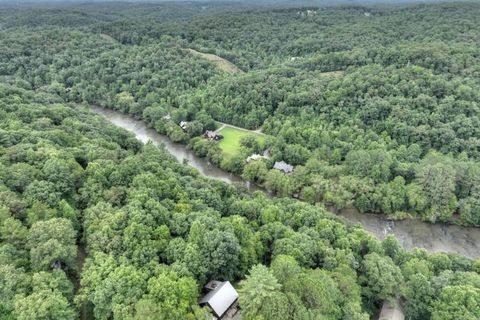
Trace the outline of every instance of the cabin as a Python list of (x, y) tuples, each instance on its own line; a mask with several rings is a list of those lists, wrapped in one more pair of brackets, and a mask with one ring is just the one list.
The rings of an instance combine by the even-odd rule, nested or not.
[(274, 164), (273, 168), (281, 171), (286, 174), (293, 172), (294, 168), (295, 167), (291, 165), (286, 163), (287, 162), (282, 161), (278, 162), (278, 161)]
[(238, 308), (238, 294), (229, 281), (222, 282), (220, 281), (212, 280), (205, 285), (204, 290), (207, 293), (200, 299), (199, 303), (201, 307), (207, 306), (211, 309), (214, 315), (214, 319), (234, 319), (238, 318), (239, 313)]
[(220, 134), (220, 133), (213, 131), (208, 130), (204, 133), (204, 137), (205, 139), (217, 141), (223, 139), (223, 135)]
[(188, 122), (184, 121), (181, 121), (179, 124), (180, 127), (185, 131), (186, 131), (188, 126)]
[(264, 158), (264, 156), (257, 154), (253, 154), (248, 157), (247, 156), (246, 162), (248, 163), (252, 161), (255, 161), (260, 160)]
[(382, 307), (378, 320), (404, 320), (405, 318), (399, 299), (392, 301), (385, 300)]

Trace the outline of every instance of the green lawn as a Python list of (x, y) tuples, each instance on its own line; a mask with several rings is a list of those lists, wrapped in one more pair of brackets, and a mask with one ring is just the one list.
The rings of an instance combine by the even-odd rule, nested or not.
[(240, 147), (240, 138), (247, 136), (255, 136), (260, 144), (264, 144), (265, 136), (261, 134), (253, 132), (245, 131), (230, 127), (225, 127), (218, 132), (223, 135), (224, 138), (218, 143), (223, 152), (226, 158), (230, 157), (234, 155), (239, 151)]

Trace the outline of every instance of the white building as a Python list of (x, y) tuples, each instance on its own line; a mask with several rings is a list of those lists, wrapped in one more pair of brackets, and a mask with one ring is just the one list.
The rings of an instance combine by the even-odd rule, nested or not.
[(179, 124), (179, 125), (184, 131), (186, 130), (188, 126), (188, 122), (184, 121), (181, 121)]
[(204, 297), (200, 299), (199, 303), (202, 307), (207, 306), (212, 310), (216, 319), (222, 319), (232, 318), (227, 316), (227, 314), (233, 313), (233, 316), (237, 310), (231, 310), (233, 312), (229, 312), (232, 307), (237, 301), (238, 298), (238, 294), (229, 281), (222, 282), (213, 280), (208, 283), (205, 288), (208, 292)]
[(253, 154), (246, 158), (247, 163), (253, 161), (255, 161), (263, 159), (264, 157), (258, 154)]

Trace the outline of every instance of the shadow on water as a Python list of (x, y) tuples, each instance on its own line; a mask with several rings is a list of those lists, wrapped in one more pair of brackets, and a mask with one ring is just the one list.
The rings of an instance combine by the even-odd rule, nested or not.
[[(383, 215), (363, 214), (354, 209), (335, 210), (328, 208), (333, 212), (347, 219), (352, 222), (361, 224), (365, 229), (381, 240), (388, 234), (394, 234), (405, 249), (409, 250), (416, 247), (423, 248), (431, 252), (439, 251), (457, 253), (472, 258), (480, 258), (480, 228), (462, 227), (454, 225), (433, 224), (413, 219), (394, 221), (387, 219)], [(130, 116), (113, 110), (92, 106), (94, 112), (104, 117), (114, 124), (131, 132), (143, 143), (150, 141), (156, 145), (163, 145), (180, 163), (186, 163), (195, 168), (203, 175), (229, 183), (237, 183), (245, 185), (241, 178), (226, 172), (212, 165), (202, 158), (197, 157), (192, 151), (187, 149), (185, 145), (174, 143), (165, 136), (159, 134), (154, 130), (147, 127), (145, 123)], [(251, 190), (265, 190), (254, 185), (246, 185)]]

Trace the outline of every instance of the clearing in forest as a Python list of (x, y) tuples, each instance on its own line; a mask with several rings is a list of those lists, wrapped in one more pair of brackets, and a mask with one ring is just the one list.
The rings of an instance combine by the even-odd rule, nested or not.
[(242, 137), (250, 136), (254, 136), (261, 145), (263, 145), (265, 140), (265, 135), (261, 134), (257, 132), (245, 130), (228, 126), (224, 126), (217, 131), (217, 132), (221, 133), (224, 138), (220, 141), (219, 145), (222, 150), (225, 157), (227, 158), (231, 157), (237, 153), (240, 149), (241, 145), (240, 146), (240, 141)]
[(193, 55), (209, 61), (211, 61), (215, 63), (219, 69), (231, 74), (244, 73), (244, 72), (235, 65), (229, 61), (216, 55), (199, 52), (193, 49), (187, 49), (185, 50), (189, 52)]

